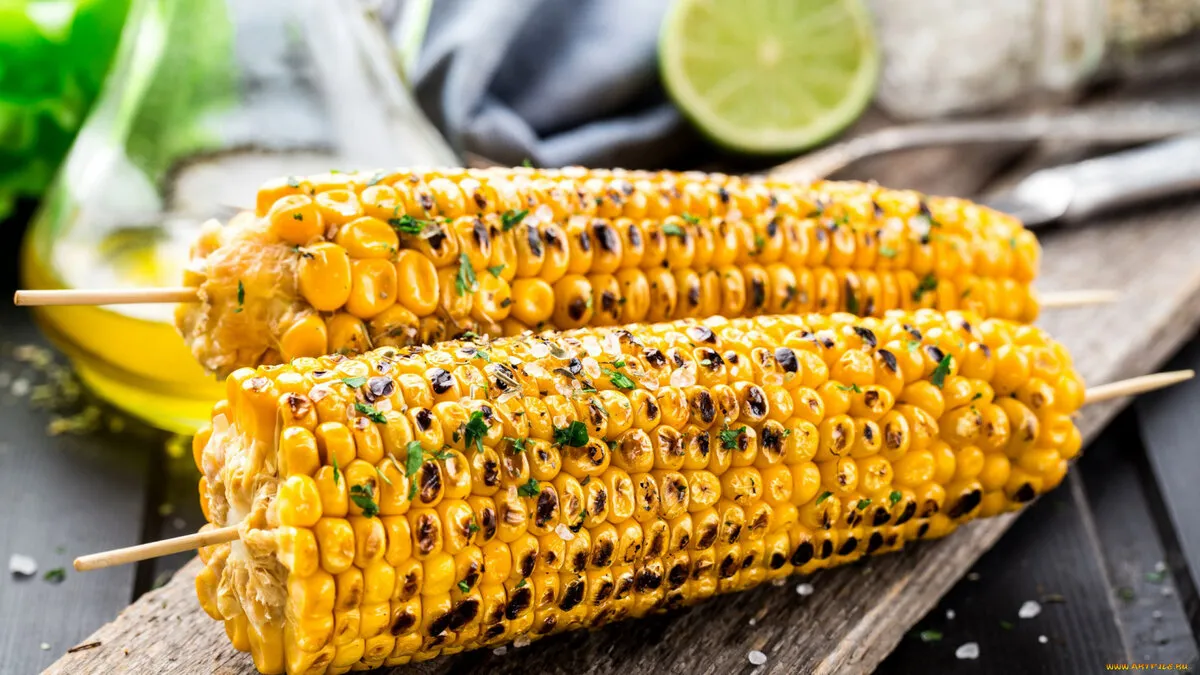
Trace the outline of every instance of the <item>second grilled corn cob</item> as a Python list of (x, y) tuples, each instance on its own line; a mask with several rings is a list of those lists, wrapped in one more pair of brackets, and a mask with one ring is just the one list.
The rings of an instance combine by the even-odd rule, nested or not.
[(356, 353), (378, 346), (426, 343), (472, 331), (493, 336), (543, 328), (563, 329), (693, 317), (841, 311), (876, 316), (891, 308), (967, 309), (983, 315), (1025, 321), (1035, 318), (1038, 304), (1031, 288), (1040, 252), (1035, 238), (1013, 218), (964, 201), (853, 183), (798, 185), (718, 175), (611, 171), (506, 169), (344, 174), (286, 179), (261, 188), (256, 211), (226, 226), (207, 227), (193, 250), (192, 270), (184, 281), (200, 288), (201, 302), (181, 306), (177, 318), (184, 338), (205, 368), (225, 375), (235, 368), (335, 352)]
[(1035, 327), (924, 310), (862, 319), (846, 314), (694, 321), (377, 350), (356, 358), (330, 356), (237, 371), (228, 378), (228, 398), (214, 408), (213, 425), (194, 437), (203, 511), (214, 527), (241, 523), (241, 540), (204, 549), (197, 589), (201, 604), (263, 673), (336, 673), (396, 664), (633, 617), (897, 548), (914, 539), (943, 536), (967, 520), (1013, 510), (1060, 483), (1082, 440), (1071, 420), (1085, 391), (1065, 350)]

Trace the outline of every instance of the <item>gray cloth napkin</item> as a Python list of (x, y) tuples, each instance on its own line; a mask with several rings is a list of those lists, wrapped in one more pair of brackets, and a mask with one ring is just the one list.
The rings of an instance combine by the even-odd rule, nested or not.
[(527, 159), (537, 166), (585, 165), (599, 167), (659, 168), (694, 150), (699, 137), (666, 96), (659, 79), (656, 52), (658, 31), (669, 0), (438, 0), (434, 3), (425, 43), (413, 78), (418, 102), (459, 154), (470, 153), (501, 164), (518, 165)]

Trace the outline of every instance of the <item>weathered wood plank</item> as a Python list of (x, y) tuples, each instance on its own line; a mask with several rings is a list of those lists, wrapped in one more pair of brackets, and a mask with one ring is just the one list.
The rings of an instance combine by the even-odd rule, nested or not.
[[(757, 648), (769, 654), (765, 672), (869, 673), (892, 649), (903, 635), (1010, 525), (1011, 517), (972, 524), (945, 540), (816, 577), (816, 594), (802, 599), (788, 587), (767, 587), (665, 617), (615, 626), (593, 633), (562, 636), (519, 651), (519, 658), (474, 654), (436, 660), (405, 672), (497, 672), (598, 673), (649, 668), (655, 672), (722, 673), (747, 668), (746, 653)], [(1102, 382), (1154, 370), (1193, 332), (1200, 317), (1200, 233), (1192, 222), (1200, 213), (1200, 204), (1184, 204), (1134, 220), (1112, 221), (1094, 228), (1049, 233), (1046, 239), (1043, 289), (1120, 287), (1128, 292), (1116, 305), (1057, 312), (1043, 321), (1074, 353), (1079, 371), (1091, 382)], [(90, 639), (103, 641), (101, 647), (64, 656), (49, 671), (57, 673), (101, 672), (116, 668), (128, 671), (191, 672), (200, 666), (230, 673), (252, 673), (249, 659), (234, 655), (219, 627), (200, 612), (192, 595), (193, 563), (164, 588), (147, 595)], [(1117, 401), (1089, 408), (1079, 418), (1086, 437), (1092, 438), (1123, 403)]]
[[(1161, 527), (1167, 530), (1167, 554), (1165, 559), (1182, 599), (1193, 631), (1200, 631), (1200, 528), (1195, 520), (1200, 507), (1200, 496), (1196, 489), (1196, 480), (1200, 473), (1200, 420), (1196, 413), (1200, 408), (1200, 383), (1194, 380), (1174, 391), (1158, 393), (1137, 408), (1143, 422), (1142, 433), (1149, 465), (1160, 489)], [(1200, 340), (1171, 362), (1179, 367), (1200, 368)]]
[[(1087, 519), (1090, 515), (1066, 484), (1029, 507), (998, 547), (988, 552), (973, 569), (979, 578), (963, 580), (938, 604), (939, 608), (914, 628), (876, 672), (882, 675), (912, 673), (912, 664), (922, 664), (924, 672), (952, 675), (959, 673), (1053, 673), (1103, 670), (1103, 664), (1131, 661), (1112, 612), (1110, 588)], [(962, 660), (955, 657), (958, 646), (974, 641), (980, 648), (978, 660)], [(1043, 602), (1039, 616), (1021, 620), (1017, 613), (1025, 601)], [(942, 639), (924, 643), (918, 632), (937, 630)], [(1045, 646), (1037, 640), (1042, 634), (1048, 638)], [(947, 618), (945, 610), (954, 610), (954, 619)]]

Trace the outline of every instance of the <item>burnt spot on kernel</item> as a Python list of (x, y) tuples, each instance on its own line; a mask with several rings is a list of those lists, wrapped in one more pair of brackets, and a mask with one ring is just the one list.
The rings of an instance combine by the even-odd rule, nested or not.
[(907, 323), (902, 325), (903, 330), (907, 331), (912, 338), (919, 341), (922, 340), (922, 335), (920, 331), (916, 328)]
[(941, 349), (932, 345), (925, 346), (925, 352), (933, 362), (940, 363), (943, 359), (945, 355)]
[(787, 558), (783, 553), (776, 551), (770, 557), (768, 561), (768, 566), (773, 570), (781, 569), (787, 563)]
[(645, 349), (643, 354), (649, 364), (650, 365), (656, 368), (661, 368), (665, 366), (667, 362), (664, 354), (659, 350), (655, 348)]
[(768, 456), (782, 455), (784, 438), (782, 431), (773, 425), (765, 425), (760, 432), (760, 443), (762, 451)]
[(792, 349), (785, 347), (780, 347), (775, 350), (775, 360), (785, 372), (795, 373), (799, 370), (799, 365), (795, 353)]
[(687, 328), (688, 335), (694, 340), (698, 342), (703, 342), (715, 344), (717, 340), (714, 332), (709, 327), (701, 325), (692, 325)]
[(705, 550), (711, 547), (715, 542), (719, 533), (717, 525), (713, 523), (703, 523), (700, 527), (696, 546), (697, 550)]
[(923, 538), (928, 532), (931, 525), (927, 522), (921, 524), (918, 528), (917, 533), (917, 538)]
[(398, 636), (406, 633), (416, 624), (417, 618), (413, 612), (406, 610), (397, 614), (390, 627), (390, 631), (393, 636)]
[(976, 489), (962, 496), (955, 505), (951, 508), (947, 514), (948, 517), (955, 519), (965, 515), (973, 511), (982, 502), (982, 492)]
[(591, 238), (587, 231), (584, 230), (579, 232), (577, 239), (581, 250), (587, 252), (591, 250)]
[(305, 417), (312, 409), (312, 404), (310, 399), (302, 395), (290, 393), (285, 395), (285, 402), (293, 417), (300, 418)]
[(695, 307), (699, 305), (701, 297), (701, 290), (698, 282), (695, 284), (690, 286), (687, 292), (686, 298), (690, 306)]
[(630, 224), (628, 227), (627, 232), (629, 240), (632, 246), (639, 247), (642, 245), (641, 232), (639, 228), (634, 224)]
[(689, 574), (687, 566), (682, 563), (677, 563), (672, 566), (667, 575), (667, 580), (670, 588), (675, 589), (680, 587), (687, 581)]
[(573, 321), (581, 321), (586, 312), (589, 304), (588, 300), (582, 297), (576, 297), (569, 302), (567, 307), (568, 315)]
[(509, 601), (505, 610), (505, 615), (508, 620), (516, 620), (529, 608), (532, 600), (532, 590), (528, 585), (515, 589), (509, 593)]
[(874, 333), (869, 329), (854, 325), (853, 330), (858, 337), (871, 349), (874, 349), (877, 345), (877, 339)]
[(437, 542), (436, 535), (436, 522), (433, 515), (423, 514), (418, 517), (417, 527), (415, 535), (418, 550), (424, 555), (428, 555), (432, 553)]
[(622, 575), (617, 579), (615, 591), (613, 595), (614, 600), (621, 600), (627, 597), (632, 590), (634, 585), (632, 575)]
[(609, 252), (616, 251), (620, 245), (620, 241), (616, 232), (603, 220), (598, 220), (593, 222), (593, 233), (600, 249)]
[[(876, 426), (874, 422), (868, 421), (863, 427), (862, 433), (865, 441), (871, 444), (874, 440), (875, 431), (874, 430)], [(870, 394), (875, 394), (876, 402), (879, 396), (873, 391), (867, 393)], [(873, 403), (868, 403), (868, 406), (873, 407)]]
[(441, 468), (436, 462), (426, 462), (422, 467), (422, 471), (420, 475), (420, 497), (422, 501), (428, 503), (434, 501), (442, 488)]
[(541, 258), (544, 252), (541, 237), (537, 228), (530, 226), (526, 226), (526, 235), (527, 243), (534, 258)]
[(842, 544), (838, 551), (838, 555), (848, 555), (856, 550), (858, 545), (858, 539), (853, 536), (849, 536)]
[(927, 518), (937, 513), (940, 509), (939, 503), (931, 499), (925, 501), (922, 505), (918, 516), (922, 518)]
[(598, 587), (595, 591), (593, 598), (593, 604), (599, 605), (606, 601), (610, 596), (611, 598), (615, 585), (610, 579), (603, 579)]
[(522, 577), (527, 577), (532, 574), (533, 571), (536, 564), (536, 553), (532, 551), (527, 551), (520, 560), (519, 567)]
[(882, 546), (884, 542), (883, 536), (878, 532), (874, 532), (869, 536), (866, 552), (867, 554), (871, 554)]
[(802, 541), (793, 552), (790, 561), (793, 566), (799, 567), (810, 561), (813, 557), (815, 552), (812, 542), (808, 541)]
[(434, 368), (429, 375), (432, 388), (435, 394), (442, 394), (449, 390), (454, 384), (453, 376), (447, 371), (441, 368)]
[(433, 620), (430, 625), (429, 630), (431, 636), (438, 636), (443, 634), (450, 626), (454, 619), (453, 611), (441, 615)]
[(766, 295), (765, 282), (760, 278), (756, 277), (751, 280), (751, 308), (756, 309), (760, 309), (765, 305)]
[(478, 614), (480, 602), (474, 598), (469, 598), (458, 604), (451, 613), (451, 620), (448, 627), (452, 630), (457, 630), (469, 624)]
[(377, 400), (391, 396), (396, 391), (396, 384), (394, 380), (388, 377), (372, 377), (367, 382), (367, 387), (363, 397), (372, 403)]
[(655, 569), (648, 567), (644, 567), (636, 572), (636, 579), (634, 585), (636, 591), (640, 593), (657, 590), (661, 585), (663, 580), (661, 575)]
[(890, 518), (890, 514), (886, 508), (880, 507), (876, 508), (872, 519), (872, 525), (877, 527), (887, 523)]
[(747, 388), (745, 398), (747, 409), (751, 416), (759, 420), (767, 415), (767, 401), (763, 390), (759, 387), (755, 385)]
[(652, 540), (646, 550), (646, 557), (652, 559), (657, 558), (665, 552), (666, 544), (666, 538), (661, 530), (656, 532)]
[(723, 558), (718, 567), (718, 572), (719, 578), (724, 579), (732, 577), (740, 568), (740, 562), (734, 554), (730, 553)]
[(575, 552), (571, 561), (572, 571), (581, 572), (586, 568), (588, 555), (586, 550), (580, 550)]
[(592, 565), (596, 567), (603, 568), (608, 567), (612, 560), (615, 549), (614, 545), (611, 541), (605, 540), (598, 543), (592, 553)]
[(496, 460), (489, 458), (485, 458), (483, 462), (482, 471), (482, 481), (485, 486), (491, 487), (495, 487), (499, 485), (500, 476), (499, 471), (499, 465)]
[(693, 408), (700, 418), (705, 424), (709, 424), (715, 419), (716, 409), (714, 402), (708, 390), (704, 388), (695, 398), (693, 402)]
[(1036, 493), (1033, 487), (1030, 483), (1023, 483), (1013, 495), (1012, 499), (1017, 502), (1022, 503), (1028, 502), (1034, 499)]
[(600, 304), (602, 311), (612, 314), (618, 313), (619, 307), (619, 299), (616, 293), (615, 293), (610, 290), (604, 290), (601, 295)]
[(490, 235), (487, 228), (481, 219), (477, 218), (473, 221), (472, 230), (472, 235), (475, 243), (481, 250), (490, 246)]
[(557, 495), (555, 490), (543, 489), (538, 496), (535, 512), (535, 523), (539, 528), (546, 527), (547, 523), (557, 514), (559, 504)]
[(917, 509), (917, 505), (915, 501), (911, 501), (906, 503), (905, 507), (901, 513), (897, 518), (895, 524), (900, 525), (910, 520), (915, 514)]
[(833, 553), (833, 543), (831, 539), (826, 539), (822, 542), (819, 559), (828, 559)]
[(585, 585), (582, 579), (574, 579), (567, 584), (563, 591), (562, 598), (559, 604), (559, 608), (563, 611), (569, 611), (573, 609), (582, 602), (585, 590)]
[(495, 536), (497, 529), (497, 524), (495, 510), (490, 507), (484, 507), (480, 512), (481, 529), (484, 535), (485, 540), (489, 540)]
[(486, 639), (494, 639), (505, 633), (506, 627), (500, 623), (494, 623), (486, 628), (483, 634)]

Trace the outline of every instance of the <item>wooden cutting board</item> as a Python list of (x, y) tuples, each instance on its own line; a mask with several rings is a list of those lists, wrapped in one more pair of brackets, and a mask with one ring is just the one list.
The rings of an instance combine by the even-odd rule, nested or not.
[[(969, 524), (942, 541), (925, 543), (860, 564), (717, 599), (668, 615), (611, 626), (597, 631), (561, 635), (500, 655), (485, 651), (435, 660), (395, 673), (560, 673), (673, 672), (693, 674), (741, 672), (870, 673), (903, 636), (1011, 525), (1014, 515)], [(1069, 347), (1086, 382), (1101, 383), (1153, 371), (1192, 334), (1200, 321), (1200, 204), (1199, 200), (1094, 224), (1089, 228), (1050, 232), (1043, 239), (1045, 250), (1040, 290), (1111, 288), (1125, 292), (1122, 301), (1108, 306), (1046, 312), (1040, 322)], [(48, 673), (213, 673), (248, 675), (255, 672), (249, 657), (230, 648), (221, 625), (206, 617), (196, 602), (193, 583), (199, 564), (194, 560), (165, 586), (147, 594), (49, 668)], [(1127, 400), (1088, 407), (1078, 420), (1086, 438), (1091, 439)], [(763, 651), (769, 660), (759, 668), (746, 659), (751, 650)], [(801, 581), (812, 584), (816, 592), (802, 597), (794, 588)]]

